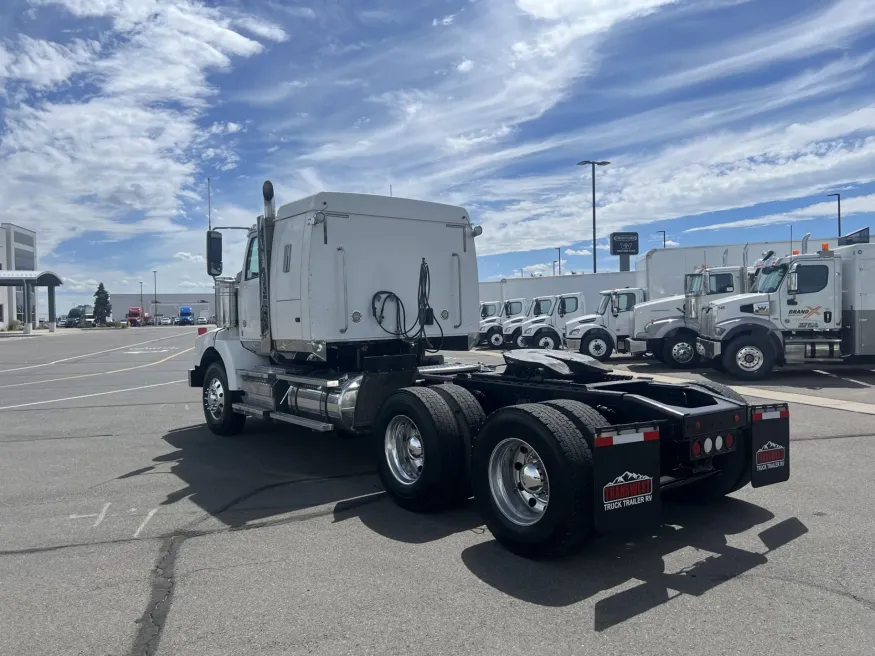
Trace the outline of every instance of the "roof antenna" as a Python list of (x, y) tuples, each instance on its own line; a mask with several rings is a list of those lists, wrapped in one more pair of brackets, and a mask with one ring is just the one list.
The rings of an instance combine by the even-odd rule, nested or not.
[(208, 229), (211, 230), (211, 187), (210, 176), (207, 180), (208, 182)]

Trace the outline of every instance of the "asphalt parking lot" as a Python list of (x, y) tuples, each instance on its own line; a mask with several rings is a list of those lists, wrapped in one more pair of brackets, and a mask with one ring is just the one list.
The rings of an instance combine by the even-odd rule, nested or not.
[[(663, 527), (652, 537), (599, 537), (581, 554), (557, 561), (531, 562), (511, 555), (495, 544), (471, 506), (440, 515), (413, 515), (387, 501), (374, 474), (372, 441), (321, 435), (251, 422), (238, 438), (218, 438), (204, 429), (199, 392), (186, 386), (195, 328), (160, 327), (0, 340), (0, 653), (6, 654), (216, 655), (221, 654), (739, 654), (870, 654), (875, 637), (875, 507), (868, 490), (875, 459), (873, 372), (783, 373), (759, 388), (767, 396), (796, 394), (803, 402), (792, 402), (793, 470), (789, 483), (754, 490), (747, 488), (710, 507), (665, 506)], [(643, 374), (678, 375), (649, 362), (618, 361), (618, 366)], [(497, 354), (476, 352), (462, 357), (497, 364)], [(861, 412), (836, 409), (835, 403), (851, 399)]]

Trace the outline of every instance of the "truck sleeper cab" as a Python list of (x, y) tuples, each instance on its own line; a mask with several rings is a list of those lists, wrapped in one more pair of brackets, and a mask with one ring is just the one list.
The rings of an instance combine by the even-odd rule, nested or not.
[[(248, 417), (320, 432), (374, 433), (377, 471), (386, 492), (398, 505), (413, 511), (435, 511), (473, 496), (488, 527), (499, 543), (526, 557), (563, 553), (579, 547), (594, 533), (658, 522), (662, 493), (674, 488), (679, 495), (700, 500), (722, 496), (751, 483), (754, 487), (782, 482), (789, 477), (789, 424), (786, 406), (751, 406), (733, 391), (710, 382), (670, 385), (615, 375), (591, 358), (561, 351), (520, 350), (506, 353), (504, 371), (488, 366), (431, 362), (426, 349), (443, 339), (444, 350), (468, 349), (476, 338), (476, 230), (462, 209), (403, 200), (325, 193), (274, 210), (272, 184), (264, 184), (265, 212), (248, 242), (241, 276), (222, 279), (221, 238), (208, 234), (207, 269), (217, 280), (217, 328), (198, 335), (188, 384), (201, 390), (205, 421), (213, 434), (230, 436), (243, 430)], [(405, 283), (398, 271), (419, 269), (419, 279)], [(310, 279), (294, 288), (299, 298), (289, 299), (288, 280)], [(465, 217), (461, 225), (450, 227), (450, 217)], [(760, 453), (766, 453), (769, 467), (760, 467)], [(294, 307), (277, 307), (290, 300), (299, 301)]]

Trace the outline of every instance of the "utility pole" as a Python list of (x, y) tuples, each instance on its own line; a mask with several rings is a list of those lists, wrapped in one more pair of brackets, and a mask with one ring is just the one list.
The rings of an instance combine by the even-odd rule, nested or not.
[(657, 234), (661, 233), (663, 238), (663, 248), (667, 247), (666, 246), (666, 231), (662, 230), (656, 232), (659, 233)]
[(553, 265), (553, 269), (552, 271), (554, 277), (556, 274), (556, 267), (557, 261), (554, 260), (552, 264)]
[(829, 197), (837, 197), (838, 205), (838, 236), (840, 237), (842, 236), (841, 219), (841, 193), (828, 194)]
[[(145, 307), (143, 303), (143, 281), (139, 281), (140, 287), (140, 303), (141, 311), (145, 313)], [(141, 322), (143, 318), (144, 317), (141, 317)]]
[(558, 249), (557, 247), (558, 257), (558, 267), (560, 277), (562, 275), (561, 268), (561, 247), (559, 247)]
[(593, 261), (593, 273), (597, 273), (596, 252), (597, 241), (596, 232), (596, 193), (595, 174), (596, 166), (605, 166), (611, 163), (608, 161), (597, 161), (585, 160), (578, 163), (578, 165), (591, 165), (592, 169), (592, 223)]
[(208, 229), (211, 230), (211, 181), (210, 177), (207, 178), (208, 186)]
[(157, 311), (157, 270), (153, 270), (154, 288), (153, 309), (152, 316), (154, 321), (156, 321)]

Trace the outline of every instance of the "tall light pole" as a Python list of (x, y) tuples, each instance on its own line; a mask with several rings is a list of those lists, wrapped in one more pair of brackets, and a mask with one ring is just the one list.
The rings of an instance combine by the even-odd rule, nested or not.
[(596, 198), (595, 175), (596, 166), (605, 166), (611, 163), (608, 161), (599, 161), (585, 160), (578, 163), (578, 165), (591, 165), (592, 169), (592, 229), (593, 233), (592, 237), (593, 243), (593, 273), (597, 273), (596, 254)]
[(657, 234), (661, 233), (663, 238), (663, 248), (667, 247), (666, 246), (666, 231), (662, 230), (656, 232), (659, 233)]
[(556, 266), (557, 262), (555, 259), (552, 264), (553, 264), (553, 276), (557, 275), (556, 274)]
[[(143, 302), (143, 281), (139, 281), (140, 287), (140, 299), (141, 305), (140, 305), (142, 313), (143, 312), (145, 312), (145, 308)], [(141, 319), (142, 321), (142, 316)]]
[(157, 313), (157, 270), (153, 270), (154, 287), (153, 310), (153, 321), (157, 320), (156, 319)]
[(558, 259), (558, 264), (559, 274), (561, 277), (561, 247), (559, 247), (558, 249), (557, 247)]
[(841, 193), (828, 194), (829, 197), (837, 197), (838, 205), (838, 236), (840, 237), (842, 236), (841, 221)]

